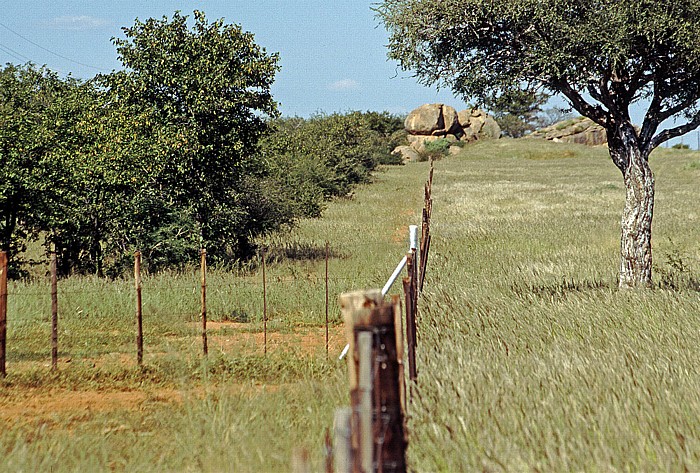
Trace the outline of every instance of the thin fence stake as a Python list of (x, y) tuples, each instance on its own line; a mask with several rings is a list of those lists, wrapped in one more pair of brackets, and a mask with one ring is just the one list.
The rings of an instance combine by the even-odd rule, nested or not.
[(325, 250), (325, 340), (326, 358), (329, 354), (329, 243), (330, 242), (326, 241)]
[(417, 376), (415, 349), (417, 336), (416, 338), (416, 284), (415, 277), (416, 273), (415, 256), (415, 250), (408, 254), (407, 269), (408, 276), (403, 279), (403, 284), (405, 296), (406, 312), (406, 329), (408, 357), (409, 379), (414, 382)]
[(208, 356), (208, 346), (206, 326), (207, 326), (206, 290), (206, 273), (207, 269), (206, 256), (206, 249), (202, 249), (201, 252), (201, 307), (202, 329), (203, 352), (204, 356)]
[(263, 311), (264, 345), (264, 355), (268, 354), (267, 353), (267, 298), (266, 275), (266, 261), (265, 263), (266, 255), (265, 248), (263, 245), (262, 250), (262, 268), (263, 290)]
[(143, 362), (143, 336), (142, 313), (142, 293), (141, 270), (141, 252), (137, 250), (134, 254), (134, 275), (136, 295), (136, 316), (137, 334), (136, 338), (137, 352), (137, 362), (138, 366), (142, 366)]
[(6, 251), (0, 251), (0, 376), (4, 378), (6, 375), (6, 338), (7, 316), (7, 300), (8, 296), (7, 283), (8, 257)]
[(51, 345), (52, 372), (58, 369), (58, 302), (57, 279), (57, 255), (54, 247), (54, 251), (51, 252), (50, 260), (51, 286), (51, 312), (52, 316)]

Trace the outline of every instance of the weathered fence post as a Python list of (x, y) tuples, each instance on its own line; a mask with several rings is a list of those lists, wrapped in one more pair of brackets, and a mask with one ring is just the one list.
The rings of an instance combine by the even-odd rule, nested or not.
[(207, 325), (206, 291), (206, 274), (207, 270), (206, 253), (206, 249), (201, 249), (201, 307), (202, 329), (203, 352), (204, 356), (208, 356), (208, 344), (206, 327)]
[(7, 281), (8, 259), (6, 251), (0, 251), (0, 376), (6, 377), (6, 343), (7, 321), (7, 304), (8, 296)]
[[(405, 472), (405, 454), (406, 442), (403, 417), (404, 413), (399, 375), (403, 367), (398, 358), (402, 336), (400, 326), (396, 327), (396, 303), (384, 303), (380, 289), (341, 294), (340, 305), (345, 322), (346, 333), (350, 347), (348, 362), (348, 373), (352, 405), (350, 419), (350, 454), (353, 473), (396, 472)], [(336, 432), (342, 429), (342, 418), (342, 411), (336, 411)], [(335, 458), (347, 456), (347, 451), (340, 446)]]
[(415, 351), (417, 342), (416, 329), (417, 296), (416, 277), (415, 250), (411, 250), (413, 251), (408, 255), (406, 268), (408, 276), (403, 279), (403, 285), (405, 297), (406, 327), (406, 340), (408, 361), (409, 379), (414, 382), (417, 377), (416, 358)]
[(134, 255), (134, 274), (136, 297), (136, 322), (137, 334), (136, 338), (137, 352), (137, 362), (138, 366), (142, 366), (143, 362), (143, 336), (142, 313), (142, 294), (141, 271), (141, 251), (136, 251)]
[(54, 371), (58, 369), (58, 311), (57, 278), (57, 255), (55, 249), (51, 252), (50, 261), (51, 295), (51, 318), (52, 322), (51, 339), (51, 348), (52, 370)]

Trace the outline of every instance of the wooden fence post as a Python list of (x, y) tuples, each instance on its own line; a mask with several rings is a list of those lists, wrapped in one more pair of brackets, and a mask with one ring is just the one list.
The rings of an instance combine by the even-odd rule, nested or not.
[[(394, 304), (384, 303), (380, 290), (347, 293), (340, 295), (340, 304), (345, 322), (350, 350), (348, 360), (348, 372), (352, 404), (350, 426), (352, 473), (406, 472), (405, 453), (406, 443), (403, 417), (404, 411), (401, 401), (400, 372), (402, 368), (397, 359), (400, 350), (396, 341), (403, 336), (398, 334), (395, 324), (396, 309)], [(346, 456), (341, 447), (340, 456)]]
[(325, 340), (326, 358), (329, 354), (329, 243), (330, 242), (326, 241), (325, 250)]
[(415, 277), (415, 250), (407, 256), (407, 277), (403, 279), (403, 285), (405, 297), (406, 327), (406, 337), (409, 377), (410, 381), (415, 381), (417, 375), (415, 351), (417, 338), (416, 333), (416, 311), (417, 299)]
[[(402, 410), (404, 414), (404, 421), (407, 411), (407, 398), (406, 393), (405, 370), (404, 356), (405, 336), (404, 323), (403, 325), (404, 315), (402, 309), (400, 295), (392, 295), (392, 302), (394, 309), (394, 325), (396, 349), (396, 358), (398, 366), (398, 377), (400, 402)], [(407, 432), (404, 424), (404, 433), (407, 434)], [(406, 442), (408, 440), (406, 436)]]
[(207, 326), (206, 290), (206, 274), (207, 270), (206, 255), (206, 249), (201, 249), (201, 307), (202, 329), (203, 352), (204, 356), (208, 356), (208, 346), (206, 326)]
[(134, 274), (136, 297), (136, 316), (137, 334), (136, 338), (137, 352), (137, 362), (138, 366), (142, 366), (143, 362), (143, 335), (142, 312), (142, 293), (141, 270), (141, 252), (137, 250), (134, 254)]
[(263, 245), (262, 250), (262, 268), (263, 290), (263, 315), (264, 349), (264, 354), (266, 357), (267, 351), (267, 295), (266, 272), (266, 255), (265, 248)]
[(51, 361), (52, 371), (58, 370), (58, 311), (57, 278), (57, 255), (55, 249), (51, 252), (50, 261), (51, 295), (51, 318), (52, 322), (51, 339)]
[(8, 260), (7, 253), (4, 251), (0, 251), (0, 376), (6, 377), (6, 339), (7, 317), (7, 305), (8, 295), (7, 282)]

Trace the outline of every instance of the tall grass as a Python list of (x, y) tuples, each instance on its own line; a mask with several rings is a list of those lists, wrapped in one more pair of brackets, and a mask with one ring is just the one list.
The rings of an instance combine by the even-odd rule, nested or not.
[[(344, 343), (336, 300), (339, 293), (364, 287), (381, 287), (408, 246), (408, 224), (417, 223), (427, 165), (376, 172), (374, 184), (359, 188), (354, 196), (331, 204), (323, 219), (304, 221), (294, 232), (259, 242), (267, 248), (268, 335), (287, 336), (285, 347), (262, 354), (262, 276), (259, 261), (243, 271), (212, 271), (208, 277), (208, 315), (213, 322), (236, 322), (210, 330), (210, 359), (202, 360), (199, 318), (199, 272), (196, 266), (185, 272), (143, 276), (145, 367), (135, 366), (135, 297), (132, 281), (79, 277), (59, 280), (59, 373), (49, 373), (50, 300), (47, 277), (10, 285), (8, 340), (8, 377), (0, 382), (0, 420), (6, 428), (0, 434), (0, 471), (286, 471), (295, 448), (310, 450), (315, 470), (322, 469), (324, 431), (331, 426), (334, 408), (348, 403), (344, 363), (336, 359)], [(322, 328), (325, 321), (325, 241), (330, 243), (329, 279), (330, 293), (331, 353), (326, 359)], [(318, 340), (311, 346), (298, 342), (298, 334), (315, 327)], [(250, 344), (233, 343), (251, 334), (259, 336)]]
[(700, 173), (688, 165), (698, 154), (662, 150), (651, 156), (657, 179), (657, 200), (654, 231), (656, 290), (620, 293), (616, 279), (619, 245), (619, 219), (624, 197), (621, 176), (602, 150), (511, 141), (472, 147), (458, 159), (441, 161), (436, 171), (432, 258), (426, 283), (419, 329), (419, 386), (409, 425), (411, 434), (410, 459), (414, 471), (694, 471), (700, 467), (700, 377), (693, 367), (700, 356), (700, 293), (694, 283), (700, 275), (700, 245), (696, 194)]
[[(419, 305), (418, 385), (409, 412), (409, 463), (413, 471), (670, 471), (700, 469), (700, 377), (693, 368), (700, 352), (700, 247), (698, 235), (697, 185), (700, 179), (697, 153), (662, 149), (651, 157), (658, 184), (654, 229), (655, 289), (621, 293), (617, 288), (620, 215), (624, 197), (622, 178), (603, 149), (525, 140), (503, 140), (466, 146), (462, 154), (436, 162), (431, 253), (424, 292)], [(7, 379), (0, 382), (0, 471), (288, 471), (293, 449), (308, 448), (315, 472), (323, 469), (323, 434), (332, 422), (334, 407), (349, 404), (344, 364), (322, 350), (294, 342), (299, 331), (323, 327), (325, 241), (330, 243), (331, 302), (341, 291), (381, 287), (406, 248), (408, 224), (418, 224), (428, 163), (416, 163), (376, 173), (375, 183), (359, 188), (353, 197), (332, 202), (322, 219), (305, 221), (292, 233), (267, 239), (271, 331), (291, 338), (288, 347), (264, 355), (254, 347), (223, 344), (202, 360), (198, 326), (199, 276), (196, 268), (180, 274), (149, 275), (144, 278), (146, 367), (135, 367), (132, 281), (73, 278), (59, 282), (61, 363), (57, 375), (48, 372), (48, 280), (11, 286)], [(209, 313), (212, 320), (238, 322), (212, 333), (234, 340), (262, 329), (262, 284), (259, 264), (244, 272), (217, 271), (210, 274)], [(331, 307), (331, 322), (340, 331), (337, 306)], [(81, 396), (94, 396), (87, 411), (80, 403)]]

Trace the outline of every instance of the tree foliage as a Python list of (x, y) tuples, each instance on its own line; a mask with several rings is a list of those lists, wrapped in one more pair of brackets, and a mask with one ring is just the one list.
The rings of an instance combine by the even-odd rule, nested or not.
[(297, 117), (278, 119), (273, 125), (275, 131), (262, 142), (262, 154), (271, 167), (271, 173), (280, 183), (281, 187), (295, 190), (294, 205), (300, 215), (311, 217), (319, 216), (327, 199), (347, 195), (355, 185), (366, 182), (377, 165), (396, 163), (391, 153), (400, 138), (396, 136), (403, 131), (403, 119), (387, 113), (354, 111), (344, 114), (317, 114), (307, 119)]
[(18, 258), (27, 241), (43, 236), (46, 246), (58, 251), (59, 271), (118, 275), (128, 267), (135, 249), (142, 251), (147, 270), (177, 267), (195, 259), (199, 249), (205, 245), (212, 263), (242, 259), (252, 254), (254, 238), (293, 225), (298, 218), (319, 216), (327, 199), (348, 194), (356, 183), (365, 182), (378, 163), (387, 163), (404, 121), (387, 113), (357, 112), (280, 120), (269, 88), (278, 69), (276, 54), (269, 54), (255, 43), (253, 35), (220, 20), (210, 23), (200, 11), (191, 19), (178, 13), (171, 18), (149, 19), (124, 29), (125, 37), (114, 41), (126, 69), (83, 82), (59, 77), (45, 68), (8, 65), (0, 74), (0, 248), (10, 252), (13, 274), (17, 275), (22, 263)]
[[(662, 143), (700, 126), (700, 42), (700, 0), (598, 0), (582, 2), (563, 0), (385, 0), (377, 11), (390, 32), (389, 56), (399, 61), (403, 68), (414, 71), (425, 84), (445, 84), (459, 94), (482, 102), (495, 101), (517, 91), (563, 94), (573, 108), (605, 128), (612, 160), (622, 173), (626, 188), (626, 201), (622, 223), (620, 282), (621, 287), (649, 285), (651, 281), (651, 222), (653, 213), (654, 179), (647, 160), (651, 151)], [(638, 128), (631, 122), (630, 107), (635, 104), (647, 106), (643, 121)]]
[(0, 73), (0, 249), (8, 252), (12, 270), (15, 275), (19, 267), (16, 258), (28, 238), (36, 236), (50, 218), (54, 208), (62, 196), (60, 192), (53, 192), (53, 187), (61, 187), (61, 183), (65, 182), (68, 171), (55, 157), (54, 151), (61, 145), (66, 127), (70, 126), (72, 118), (63, 108), (62, 99), (76, 84), (71, 80), (63, 81), (54, 73), (44, 68), (37, 68), (33, 65), (17, 66), (8, 64)]
[(212, 256), (242, 257), (250, 251), (251, 238), (277, 228), (290, 220), (290, 215), (269, 202), (269, 190), (262, 182), (266, 170), (256, 155), (258, 141), (267, 133), (267, 119), (278, 115), (277, 106), (269, 91), (277, 71), (278, 54), (269, 54), (254, 42), (254, 37), (237, 25), (224, 24), (223, 19), (208, 23), (203, 12), (195, 11), (193, 27), (188, 26), (188, 17), (176, 12), (171, 19), (137, 21), (133, 27), (123, 28), (126, 38), (115, 40), (118, 54), (126, 69), (104, 79), (122, 105), (148, 114), (160, 135), (167, 136), (166, 145), (156, 150), (149, 158), (160, 165), (153, 182), (166, 197), (168, 205), (183, 215), (185, 221), (195, 222), (200, 240)]
[(549, 98), (548, 94), (535, 92), (528, 90), (523, 91), (517, 90), (509, 90), (498, 96), (485, 99), (485, 107), (491, 112), (501, 128), (504, 135), (514, 138), (522, 137), (526, 134), (535, 130), (540, 121), (540, 114), (543, 113), (543, 107)]

